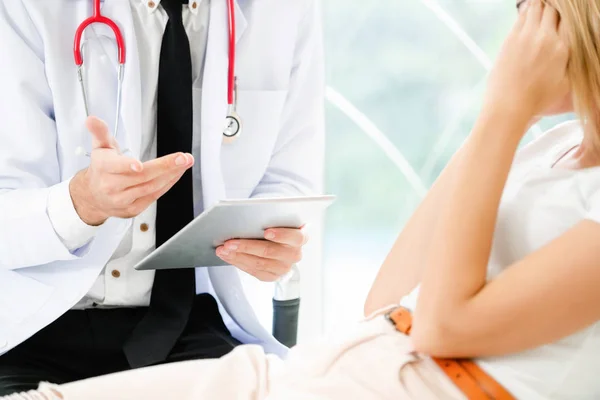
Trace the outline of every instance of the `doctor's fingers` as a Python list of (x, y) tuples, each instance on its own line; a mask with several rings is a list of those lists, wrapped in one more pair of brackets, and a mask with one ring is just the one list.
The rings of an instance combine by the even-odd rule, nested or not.
[(93, 116), (89, 116), (86, 121), (86, 126), (88, 130), (92, 136), (92, 148), (95, 149), (101, 148), (108, 149), (114, 149), (118, 150), (118, 146), (116, 141), (110, 133), (109, 129), (106, 123), (102, 120)]
[(254, 277), (259, 280), (263, 282), (274, 282), (278, 280), (282, 276), (266, 271), (259, 270), (251, 267), (245, 266), (235, 266), (239, 269)]
[(137, 216), (147, 209), (150, 205), (156, 201), (175, 185), (175, 184), (181, 177), (184, 173), (180, 173), (168, 181), (168, 183), (163, 186), (158, 190), (145, 196), (135, 199), (130, 203), (123, 202), (120, 208), (113, 210), (115, 216), (122, 218), (133, 218)]
[(292, 264), (301, 261), (302, 257), (302, 248), (285, 245), (264, 240), (234, 240), (225, 242), (224, 251), (232, 253), (253, 255), (261, 258), (281, 261)]
[(224, 256), (220, 249), (216, 251), (220, 258), (234, 266), (262, 281), (269, 282), (275, 281), (286, 274), (291, 270), (292, 265), (281, 261), (263, 258), (252, 255), (240, 253), (230, 253)]
[(308, 236), (306, 232), (306, 227), (300, 229), (286, 228), (270, 228), (265, 231), (265, 238), (272, 242), (283, 244), (295, 247), (301, 247), (305, 245), (308, 241)]
[(182, 177), (186, 170), (182, 170), (178, 169), (178, 170), (163, 174), (152, 180), (135, 185), (126, 189), (119, 195), (122, 202), (126, 202), (129, 201), (129, 203), (136, 201), (135, 200), (149, 196), (156, 195), (162, 196), (167, 191)]
[(182, 153), (176, 153), (143, 163), (131, 157), (125, 156), (111, 150), (105, 149), (97, 149), (92, 152), (92, 161), (97, 163), (94, 165), (106, 172), (114, 174), (127, 174), (131, 178), (127, 187), (152, 180), (163, 174), (184, 170), (192, 166), (194, 162), (193, 155)]
[(143, 168), (142, 173), (135, 177), (139, 180), (137, 183), (148, 182), (153, 180), (161, 176), (184, 171), (190, 168), (194, 165), (194, 157), (188, 153), (180, 153), (182, 152), (168, 155), (143, 163)]
[(110, 149), (94, 149), (91, 154), (91, 168), (95, 171), (111, 174), (137, 174), (142, 170), (142, 166), (141, 162), (131, 157), (122, 155)]

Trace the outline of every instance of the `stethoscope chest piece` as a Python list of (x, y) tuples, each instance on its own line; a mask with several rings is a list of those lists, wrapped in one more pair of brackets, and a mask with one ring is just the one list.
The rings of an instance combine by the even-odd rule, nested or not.
[(240, 117), (235, 110), (230, 110), (226, 118), (223, 133), (223, 142), (228, 144), (233, 142), (238, 139), (242, 132), (242, 123)]
[(235, 75), (231, 75), (229, 80), (228, 97), (228, 105), (227, 114), (223, 131), (223, 143), (229, 144), (237, 140), (242, 133), (243, 127), (241, 118), (237, 111), (238, 91), (237, 82), (237, 78)]

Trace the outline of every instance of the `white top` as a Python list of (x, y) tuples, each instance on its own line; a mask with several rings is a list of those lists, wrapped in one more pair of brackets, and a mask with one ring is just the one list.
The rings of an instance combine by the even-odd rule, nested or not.
[[(506, 267), (523, 258), (559, 236), (583, 219), (590, 219), (600, 223), (600, 167), (578, 170), (552, 169), (554, 163), (582, 140), (582, 130), (578, 121), (572, 121), (557, 126), (526, 146), (518, 152), (501, 201), (488, 270), (488, 279), (493, 279)], [(600, 399), (600, 380), (597, 375), (600, 370), (600, 322), (558, 342), (509, 356), (479, 359), (478, 363), (517, 398), (529, 400), (546, 399)], [(415, 309), (418, 292), (418, 288), (401, 300), (401, 304), (410, 309)]]
[[(74, 307), (78, 309), (94, 307), (141, 306), (148, 306), (154, 278), (154, 271), (136, 271), (133, 267), (155, 248), (155, 234), (156, 202), (141, 215), (146, 222), (131, 228), (107, 265), (87, 295)], [(168, 17), (158, 0), (151, 2), (144, 0), (130, 0), (139, 51), (142, 88), (142, 136), (141, 161), (146, 161), (156, 158), (156, 128), (158, 72), (162, 39)], [(74, 252), (93, 239), (97, 228), (88, 226), (80, 219), (75, 210), (70, 196), (63, 191), (50, 191), (48, 203), (48, 214), (55, 230), (69, 249)], [(192, 56), (192, 68), (193, 88), (201, 89), (208, 30), (210, 7), (210, 0), (196, 0), (182, 6), (183, 20), (190, 44)], [(198, 142), (199, 132), (194, 132), (194, 148)], [(201, 164), (196, 162), (197, 168)], [(195, 156), (200, 155), (194, 151)]]

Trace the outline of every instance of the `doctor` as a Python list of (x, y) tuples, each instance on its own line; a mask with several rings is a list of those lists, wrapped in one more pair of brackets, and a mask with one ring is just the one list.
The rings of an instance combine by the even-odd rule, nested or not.
[[(0, 395), (35, 387), (39, 381), (66, 382), (137, 367), (180, 360), (222, 356), (241, 342), (261, 343), (267, 351), (282, 355), (286, 350), (260, 326), (244, 296), (237, 271), (241, 270), (267, 282), (278, 279), (298, 261), (306, 238), (301, 230), (276, 229), (265, 232), (265, 241), (232, 241), (216, 252), (233, 267), (149, 272), (135, 271), (132, 266), (218, 199), (304, 195), (318, 191), (322, 163), (323, 141), (322, 95), (323, 83), (320, 27), (317, 0), (237, 0), (228, 11), (228, 0), (104, 0), (101, 6), (102, 15), (115, 22), (123, 35), (126, 58), (122, 76), (122, 106), (118, 108), (119, 59), (114, 31), (107, 25), (93, 24), (83, 34), (84, 85), (87, 99), (84, 103), (73, 54), (73, 39), (80, 24), (94, 13), (93, 0), (4, 0), (0, 2), (0, 53), (7, 55), (0, 66), (0, 330)], [(228, 83), (230, 36), (237, 49), (235, 71), (237, 78), (236, 102), (243, 129), (233, 140), (224, 137), (225, 120), (230, 112)], [(235, 35), (230, 35), (230, 16), (235, 20)]]

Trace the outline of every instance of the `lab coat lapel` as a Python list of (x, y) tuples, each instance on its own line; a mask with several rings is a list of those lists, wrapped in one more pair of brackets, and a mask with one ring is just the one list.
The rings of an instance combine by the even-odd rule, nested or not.
[[(201, 152), (202, 174), (204, 193), (204, 203), (207, 208), (226, 197), (221, 167), (221, 158), (222, 136), (227, 110), (228, 35), (228, 13), (226, 1), (212, 1), (211, 6), (211, 18), (209, 27), (208, 42), (203, 83), (202, 112), (202, 148)], [(274, 352), (283, 353), (283, 347), (275, 342), (269, 334), (260, 324), (252, 308), (246, 299), (236, 267), (220, 267), (207, 269), (212, 285), (221, 303), (232, 318), (243, 330), (256, 338), (259, 342), (271, 344), (269, 350)], [(247, 22), (238, 3), (236, 1), (236, 41), (240, 40), (247, 26)], [(204, 273), (205, 269), (200, 269), (199, 273)]]
[[(122, 102), (119, 133), (117, 139), (125, 141), (119, 143), (122, 150), (128, 149), (133, 157), (139, 158), (141, 145), (141, 78), (137, 40), (129, 1), (115, 0), (105, 0), (102, 6), (102, 14), (111, 19), (120, 27), (125, 42), (126, 50), (126, 62), (124, 70)], [(114, 38), (114, 34), (111, 28), (103, 24), (94, 24), (89, 28), (97, 37), (102, 36)], [(118, 62), (116, 45), (109, 48), (105, 46), (103, 50), (110, 61), (110, 65), (116, 66)], [(116, 93), (112, 97), (108, 96), (116, 110)], [(114, 68), (114, 78), (116, 81), (118, 71)]]
[(236, 35), (236, 44), (240, 40), (244, 33), (247, 27), (247, 21), (241, 7), (240, 2), (236, 1), (235, 3)]
[[(225, 188), (221, 172), (220, 155), (222, 136), (227, 110), (227, 83), (228, 61), (228, 10), (226, 1), (211, 1), (209, 30), (204, 72), (201, 111), (202, 116), (201, 127), (201, 156), (204, 205), (208, 207), (225, 197)], [(236, 34), (237, 40), (241, 38), (247, 26), (247, 22), (237, 1), (235, 5), (236, 19)]]

